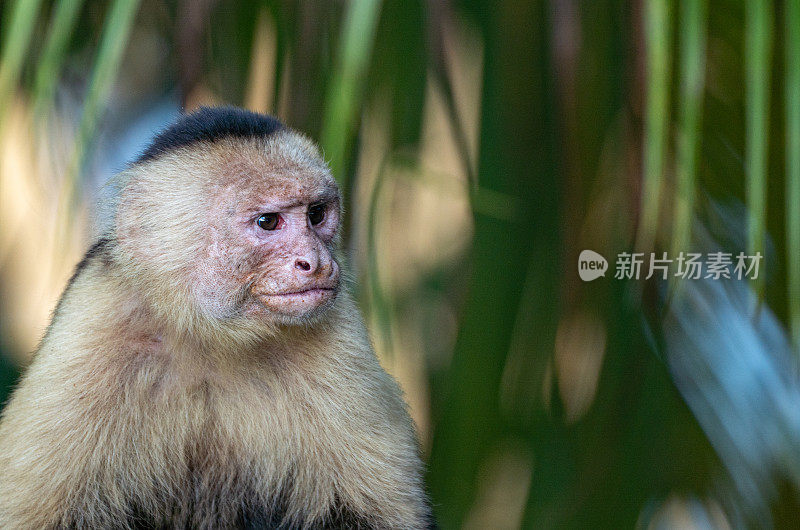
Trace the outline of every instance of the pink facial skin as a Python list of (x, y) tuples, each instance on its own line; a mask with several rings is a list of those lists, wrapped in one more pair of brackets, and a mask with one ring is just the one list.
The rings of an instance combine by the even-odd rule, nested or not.
[(316, 168), (302, 165), (279, 168), (266, 164), (270, 169), (270, 174), (263, 174), (253, 167), (224, 168), (230, 180), (219, 189), (209, 224), (207, 255), (200, 265), (199, 291), (205, 306), (217, 306), (220, 315), (235, 313), (251, 318), (284, 324), (301, 324), (321, 314), (334, 303), (340, 280), (340, 268), (333, 254), (336, 243), (340, 212), (338, 189), (329, 174)]
[[(220, 324), (229, 322), (241, 329), (270, 331), (272, 325), (304, 325), (314, 321), (334, 305), (340, 285), (340, 267), (336, 260), (340, 204), (338, 188), (323, 160), (300, 139), (266, 141), (222, 141), (196, 147), (183, 156), (187, 162), (176, 171), (167, 158), (155, 161), (132, 178), (121, 199), (117, 238), (130, 255), (124, 259), (139, 267), (138, 276), (161, 289), (153, 301), (171, 310), (186, 306), (184, 326), (191, 327), (196, 321), (193, 313)], [(170, 204), (152, 199), (166, 196), (174, 198)]]
[[(267, 310), (276, 314), (299, 318), (309, 315), (333, 301), (339, 285), (340, 269), (331, 252), (331, 246), (338, 222), (338, 199), (323, 195), (298, 204), (288, 205), (276, 201), (264, 205), (263, 211), (246, 218), (247, 236), (260, 254), (268, 256), (267, 260), (271, 262), (263, 281), (252, 290), (255, 299)], [(274, 223), (274, 228), (262, 221), (266, 218)], [(309, 215), (310, 207), (314, 207), (314, 216)]]

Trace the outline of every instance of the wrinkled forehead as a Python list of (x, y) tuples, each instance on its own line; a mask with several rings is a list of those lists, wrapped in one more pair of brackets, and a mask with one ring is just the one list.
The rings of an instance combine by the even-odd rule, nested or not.
[(201, 149), (203, 159), (209, 173), (209, 184), (218, 190), (225, 190), (224, 195), (245, 203), (258, 203), (268, 201), (285, 201), (290, 198), (294, 202), (313, 202), (317, 200), (338, 198), (338, 188), (328, 168), (311, 142), (296, 133), (285, 131), (267, 138), (224, 140)]

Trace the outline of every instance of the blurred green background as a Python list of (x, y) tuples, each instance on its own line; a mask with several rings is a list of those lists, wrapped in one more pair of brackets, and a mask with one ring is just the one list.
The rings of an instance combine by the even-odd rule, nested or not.
[[(668, 0), (617, 1), (417, 0), (292, 1), (148, 0), (5, 0), (0, 6), (0, 397), (2, 403), (34, 350), (66, 280), (90, 242), (102, 210), (105, 178), (124, 167), (181, 109), (229, 103), (272, 114), (319, 141), (345, 194), (345, 246), (376, 351), (406, 392), (428, 466), (427, 483), (442, 528), (800, 528), (800, 393), (796, 357), (800, 326), (800, 1)], [(614, 257), (621, 252), (703, 252), (718, 248), (765, 255), (759, 279), (724, 288), (744, 294), (744, 305), (702, 284), (614, 279)], [(577, 275), (578, 253), (593, 248), (611, 262), (606, 277), (584, 284)]]

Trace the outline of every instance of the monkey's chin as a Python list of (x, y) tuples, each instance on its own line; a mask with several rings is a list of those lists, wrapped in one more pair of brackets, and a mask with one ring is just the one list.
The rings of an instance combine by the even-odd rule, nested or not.
[(276, 294), (263, 294), (258, 297), (259, 302), (266, 310), (284, 324), (307, 324), (317, 319), (332, 306), (337, 294), (337, 289), (331, 288), (312, 288), (306, 290)]

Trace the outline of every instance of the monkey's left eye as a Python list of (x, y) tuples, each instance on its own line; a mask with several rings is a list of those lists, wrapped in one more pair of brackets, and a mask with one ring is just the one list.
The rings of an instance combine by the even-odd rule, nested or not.
[(256, 222), (259, 227), (265, 230), (274, 230), (277, 228), (280, 218), (277, 213), (267, 213), (260, 215)]
[(325, 215), (325, 204), (317, 204), (311, 206), (308, 211), (308, 218), (312, 226), (313, 225), (317, 225), (321, 223), (324, 219)]

